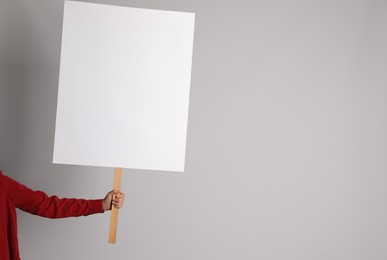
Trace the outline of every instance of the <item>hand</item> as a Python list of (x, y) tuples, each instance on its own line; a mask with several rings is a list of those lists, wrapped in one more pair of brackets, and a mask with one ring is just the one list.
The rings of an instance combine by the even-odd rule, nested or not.
[(103, 200), (102, 205), (104, 211), (109, 210), (111, 210), (112, 206), (113, 206), (118, 209), (122, 207), (123, 206), (125, 194), (120, 191), (116, 190), (112, 190), (107, 194)]

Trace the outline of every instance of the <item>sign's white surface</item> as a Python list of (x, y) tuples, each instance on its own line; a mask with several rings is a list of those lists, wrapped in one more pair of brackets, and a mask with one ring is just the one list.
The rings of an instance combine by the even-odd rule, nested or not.
[(154, 10), (65, 1), (56, 125), (53, 163), (160, 170), (173, 171), (184, 171), (192, 55), (194, 24), (194, 14), (189, 13)]

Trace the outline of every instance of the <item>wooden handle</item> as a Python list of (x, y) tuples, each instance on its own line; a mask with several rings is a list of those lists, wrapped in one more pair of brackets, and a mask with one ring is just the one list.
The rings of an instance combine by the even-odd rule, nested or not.
[[(112, 205), (111, 214), (110, 226), (109, 239), (109, 243), (111, 244), (115, 244), (116, 242), (117, 227), (118, 221), (118, 209), (117, 209), (113, 206)], [(121, 188), (121, 182), (122, 168), (115, 168), (114, 182), (113, 189), (116, 190), (120, 190)]]

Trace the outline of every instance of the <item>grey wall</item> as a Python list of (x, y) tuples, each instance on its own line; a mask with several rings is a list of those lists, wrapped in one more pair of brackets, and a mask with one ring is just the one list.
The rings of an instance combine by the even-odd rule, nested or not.
[[(48, 220), (18, 211), (20, 250), (23, 258), (30, 260), (53, 259), (127, 259), (166, 260), (261, 259), (350, 260), (387, 259), (387, 76), (387, 2), (383, 0), (360, 0), (310, 1), (302, 0), (246, 1), (223, 1), (219, 0), (191, 1), (174, 0), (156, 1), (93, 0), (98, 2), (137, 7), (196, 12), (196, 22), (186, 164), (186, 173), (125, 170), (122, 186), (127, 195), (125, 207), (121, 210), (117, 245), (107, 245), (109, 214), (72, 219)], [(112, 187), (113, 169), (56, 165), (51, 164), (53, 146), (60, 49), (63, 2), (58, 0), (0, 0), (0, 166), (7, 174), (31, 187), (64, 197), (100, 198)]]

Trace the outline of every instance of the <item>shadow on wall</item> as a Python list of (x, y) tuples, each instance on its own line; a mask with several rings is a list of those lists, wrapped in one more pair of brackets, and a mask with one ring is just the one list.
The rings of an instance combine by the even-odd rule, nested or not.
[[(5, 0), (0, 3), (0, 64), (0, 122), (0, 167), (9, 175), (15, 177), (22, 177), (25, 173), (22, 166), (27, 159), (39, 162), (43, 158), (51, 158), (52, 149), (47, 141), (47, 136), (53, 138), (59, 65), (60, 47), (63, 1), (45, 1), (46, 8), (42, 8), (36, 1), (17, 1)], [(36, 143), (39, 147), (44, 146), (44, 150), (38, 152), (33, 148)]]

